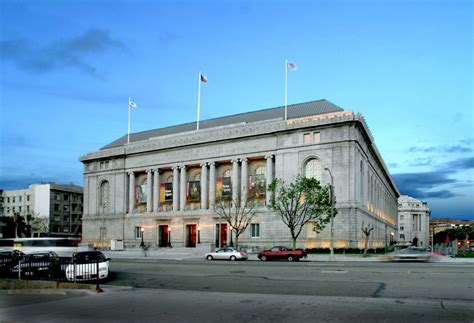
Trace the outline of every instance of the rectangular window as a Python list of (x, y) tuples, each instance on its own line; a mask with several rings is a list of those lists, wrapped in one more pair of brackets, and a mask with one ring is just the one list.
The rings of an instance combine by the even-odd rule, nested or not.
[(63, 196), (65, 201), (68, 201), (69, 199), (69, 195), (64, 194)]
[(22, 200), (22, 198), (23, 197), (19, 196), (19, 202), (23, 201)]
[(54, 199), (56, 200), (60, 200), (60, 195), (54, 195)]
[(54, 204), (54, 211), (56, 211), (56, 212), (60, 211), (60, 205), (58, 204)]
[(30, 210), (30, 206), (28, 204), (27, 208), (27, 212), (31, 211)]
[(404, 226), (400, 226), (400, 231), (404, 231)]
[(12, 203), (15, 203), (15, 197), (12, 197)]
[(30, 195), (27, 195), (27, 201), (30, 201)]
[(106, 227), (101, 227), (100, 230), (100, 238), (102, 241), (106, 239)]
[(7, 203), (10, 203), (10, 197), (7, 197)]
[(67, 232), (65, 233), (69, 232), (69, 227), (65, 226), (63, 228), (63, 232)]
[(22, 208), (23, 207), (19, 206), (19, 212), (23, 211), (22, 210)]
[(135, 229), (135, 239), (141, 239), (143, 234), (142, 229), (142, 227), (138, 226), (136, 226)]
[(69, 205), (64, 205), (63, 208), (64, 211), (69, 212)]
[(309, 133), (305, 133), (303, 136), (303, 142), (304, 144), (311, 143), (311, 134)]
[(320, 132), (315, 132), (314, 135), (314, 142), (316, 143), (320, 143), (321, 139), (321, 137)]
[(403, 220), (404, 218), (404, 216), (402, 215), (400, 215), (400, 220)]
[(251, 226), (251, 237), (254, 238), (259, 238), (260, 236), (260, 225), (257, 223), (252, 223)]

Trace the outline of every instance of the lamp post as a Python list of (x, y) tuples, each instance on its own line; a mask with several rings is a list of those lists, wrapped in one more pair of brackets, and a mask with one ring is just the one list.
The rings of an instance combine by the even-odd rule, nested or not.
[(168, 244), (170, 248), (172, 248), (171, 239), (171, 227), (168, 227)]
[(394, 239), (393, 240), (394, 236), (394, 232), (390, 232), (390, 245), (393, 245)]
[(324, 169), (328, 172), (331, 178), (330, 194), (331, 208), (331, 228), (330, 235), (331, 233), (330, 248), (330, 255), (329, 260), (332, 261), (336, 261), (336, 259), (334, 253), (334, 179), (332, 174), (329, 168), (325, 167)]
[(140, 247), (143, 248), (144, 248), (144, 232), (145, 230), (142, 226), (140, 230), (141, 232), (141, 240)]
[(200, 244), (201, 243), (200, 240), (200, 233), (201, 229), (198, 225), (197, 231), (198, 229), (198, 239), (197, 243)]
[(230, 246), (233, 247), (233, 227), (234, 226), (230, 225)]

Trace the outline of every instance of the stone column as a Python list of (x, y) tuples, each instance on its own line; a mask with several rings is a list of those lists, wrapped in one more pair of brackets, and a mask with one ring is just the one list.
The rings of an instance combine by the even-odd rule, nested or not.
[(129, 177), (129, 214), (132, 214), (135, 207), (135, 176), (133, 171), (129, 172), (128, 171)]
[(207, 209), (207, 203), (208, 199), (207, 192), (207, 163), (203, 163), (202, 165), (201, 163), (201, 177), (200, 181), (201, 185), (201, 209)]
[(146, 171), (147, 175), (147, 193), (146, 212), (148, 212), (148, 213), (152, 211), (152, 171), (151, 169), (147, 169)]
[[(267, 155), (269, 156), (265, 156), (266, 162), (266, 185), (268, 188), (268, 186), (273, 180), (273, 156), (271, 155)], [(266, 205), (270, 205), (271, 197), (272, 199), (271, 192), (272, 191), (266, 190), (266, 191)]]
[(153, 170), (154, 171), (153, 184), (153, 212), (158, 212), (159, 208), (159, 190), (160, 186), (159, 177), (159, 170), (158, 168)]
[(186, 165), (185, 167), (184, 165), (180, 167), (180, 210), (184, 211), (186, 206)]
[(232, 160), (232, 203), (234, 207), (237, 207), (239, 194), (239, 168), (238, 159), (234, 159), (236, 160)]
[(248, 161), (246, 158), (242, 158), (244, 159), (241, 159), (241, 206), (245, 206), (247, 202), (248, 182)]
[(179, 170), (178, 166), (176, 166), (172, 168), (173, 170), (173, 211), (178, 211), (179, 207)]
[(210, 208), (213, 209), (215, 205), (216, 183), (216, 175), (215, 170), (216, 172), (215, 163), (210, 161), (209, 166), (209, 200)]

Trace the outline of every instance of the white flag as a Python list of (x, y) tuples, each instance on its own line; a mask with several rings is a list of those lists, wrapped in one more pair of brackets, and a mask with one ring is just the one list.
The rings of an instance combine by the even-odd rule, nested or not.
[(297, 66), (296, 64), (292, 62), (288, 62), (287, 65), (287, 69), (291, 71), (297, 70)]
[(207, 77), (202, 74), (200, 74), (200, 79), (202, 83), (208, 83), (208, 81)]

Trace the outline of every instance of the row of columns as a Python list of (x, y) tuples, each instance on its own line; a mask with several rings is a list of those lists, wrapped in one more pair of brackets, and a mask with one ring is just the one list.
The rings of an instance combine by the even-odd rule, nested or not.
[[(238, 203), (240, 188), (240, 204), (244, 206), (247, 202), (248, 180), (248, 160), (244, 158), (232, 160), (232, 198), (234, 202)], [(216, 185), (216, 162), (201, 163), (201, 176), (200, 180), (201, 188), (201, 209), (214, 208), (215, 203)], [(181, 166), (176, 166), (172, 167), (173, 173), (173, 198), (172, 203), (173, 211), (185, 210), (186, 204), (186, 165)], [(159, 168), (146, 170), (147, 176), (147, 189), (146, 212), (159, 212), (159, 190), (160, 186), (159, 179)], [(132, 214), (135, 207), (135, 172), (128, 172), (129, 178), (129, 205), (128, 212)], [(265, 156), (266, 162), (266, 182), (268, 186), (273, 180), (273, 155)], [(269, 203), (271, 197), (269, 193), (266, 194), (266, 202)], [(208, 184), (208, 173), (209, 175), (209, 185)], [(209, 186), (209, 195), (207, 188)]]

